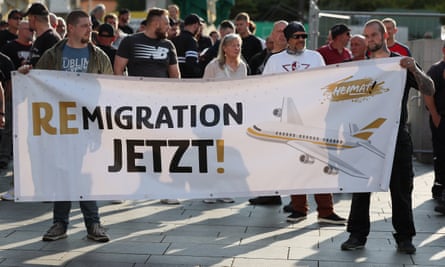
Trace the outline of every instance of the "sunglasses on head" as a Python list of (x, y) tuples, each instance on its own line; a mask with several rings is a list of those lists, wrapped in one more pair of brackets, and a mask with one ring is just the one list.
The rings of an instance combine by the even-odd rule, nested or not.
[(299, 38), (306, 39), (307, 39), (308, 35), (306, 34), (295, 34), (291, 35), (291, 38), (296, 39), (301, 39)]

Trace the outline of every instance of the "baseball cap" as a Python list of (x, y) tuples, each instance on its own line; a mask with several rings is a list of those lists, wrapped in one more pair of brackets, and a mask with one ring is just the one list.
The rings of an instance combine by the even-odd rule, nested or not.
[(49, 15), (49, 11), (46, 6), (40, 3), (33, 3), (24, 14), (23, 16), (25, 17), (29, 15)]
[(190, 25), (198, 23), (204, 23), (205, 21), (200, 17), (197, 14), (193, 13), (185, 17), (184, 21), (184, 25)]
[(21, 11), (17, 9), (15, 9), (11, 10), (8, 14), (8, 19), (10, 19), (14, 17), (14, 15), (18, 14), (18, 15), (22, 16), (22, 12)]
[(97, 32), (98, 30), (98, 36), (105, 37), (114, 37), (114, 29), (110, 24), (104, 23), (99, 26)]
[(294, 33), (297, 32), (306, 32), (304, 27), (302, 23), (297, 21), (292, 21), (287, 25), (283, 31), (284, 34), (287, 40), (289, 40)]
[(346, 32), (350, 32), (352, 30), (349, 28), (344, 24), (336, 24), (330, 29), (331, 33), (332, 39), (335, 39), (335, 37), (340, 35)]

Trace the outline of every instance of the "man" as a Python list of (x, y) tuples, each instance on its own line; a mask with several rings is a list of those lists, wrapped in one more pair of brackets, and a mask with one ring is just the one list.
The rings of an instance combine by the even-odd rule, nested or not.
[[(106, 74), (111, 74), (113, 73), (111, 64), (106, 54), (100, 49), (92, 44), (91, 37), (92, 26), (89, 15), (83, 11), (73, 11), (67, 15), (67, 23), (68, 31), (67, 38), (61, 41), (45, 52), (34, 68), (39, 69), (57, 70), (75, 72)], [(79, 201), (80, 208), (84, 218), (84, 222), (88, 233), (87, 237), (92, 240), (100, 242), (105, 242), (109, 241), (109, 237), (104, 229), (101, 225), (96, 201)], [(69, 221), (69, 214), (71, 207), (71, 201), (59, 201), (54, 202), (53, 217), (53, 225), (43, 236), (43, 241), (54, 241), (67, 237), (67, 228)], [(18, 70), (24, 74), (29, 70), (29, 66), (24, 65)]]
[[(412, 238), (416, 233), (413, 217), (412, 206), (413, 175), (412, 162), (412, 145), (411, 138), (406, 125), (407, 117), (407, 104), (410, 87), (418, 89), (424, 96), (426, 105), (433, 117), (433, 122), (437, 127), (438, 123), (437, 112), (433, 103), (434, 85), (432, 81), (417, 65), (414, 59), (410, 57), (403, 57), (400, 61), (400, 66), (407, 69), (407, 77), (402, 100), (400, 121), (390, 181), (390, 186), (392, 210), (392, 222), (395, 232), (393, 235), (396, 241), (399, 252), (410, 254), (415, 253), (416, 249), (412, 242)], [(350, 234), (349, 238), (341, 246), (341, 250), (351, 250), (362, 249), (365, 245), (370, 229), (369, 206), (370, 208), (370, 193), (354, 193), (352, 197), (351, 208), (348, 221), (347, 230)], [(399, 56), (388, 49), (386, 41), (387, 37), (387, 33), (384, 24), (379, 20), (370, 20), (365, 24), (363, 34), (366, 39), (370, 58), (383, 58)]]
[(178, 5), (174, 4), (171, 4), (167, 6), (167, 9), (169, 14), (169, 18), (178, 23), (180, 30), (183, 30), (184, 25), (184, 21), (180, 19), (180, 10)]
[(388, 35), (387, 40), (387, 45), (389, 50), (393, 52), (397, 53), (403, 56), (411, 56), (411, 52), (407, 46), (399, 42), (395, 39), (395, 36), (398, 30), (397, 25), (395, 20), (391, 18), (386, 18), (382, 20), (382, 21), (385, 26)]
[(364, 36), (360, 34), (356, 34), (351, 37), (350, 42), (350, 48), (352, 55), (352, 60), (362, 60), (366, 59), (366, 48), (367, 50), (366, 40)]
[(217, 57), (218, 52), (220, 43), (224, 36), (230, 33), (234, 33), (235, 31), (235, 25), (229, 20), (224, 20), (220, 23), (219, 27), (219, 31), (220, 39), (217, 40), (213, 46), (208, 49), (200, 58), (200, 63), (203, 70), (211, 60)]
[(351, 61), (352, 57), (351, 58), (351, 53), (347, 47), (348, 43), (350, 39), (350, 29), (344, 24), (335, 24), (330, 30), (332, 40), (327, 44), (317, 49), (317, 50), (323, 57), (325, 61), (326, 65), (335, 64), (344, 62)]
[[(118, 26), (118, 17), (113, 13), (108, 13), (104, 18), (104, 23), (107, 24), (111, 25), (114, 29), (115, 39), (112, 44), (113, 47), (117, 50), (120, 44), (120, 42), (129, 34), (124, 33)], [(113, 64), (114, 64), (113, 60), (112, 63)]]
[(248, 65), (251, 67), (251, 74), (254, 75), (261, 74), (267, 61), (271, 55), (278, 53), (284, 50), (287, 46), (287, 42), (286, 38), (283, 33), (284, 28), (288, 25), (288, 21), (281, 20), (276, 22), (275, 21), (272, 31), (270, 35), (266, 40), (266, 44), (268, 43), (268, 39), (271, 44), (271, 48), (269, 50), (267, 47), (261, 52), (254, 55)]
[(56, 31), (62, 39), (65, 37), (66, 33), (66, 24), (65, 19), (61, 17), (57, 17), (57, 22)]
[[(325, 63), (322, 57), (318, 52), (306, 49), (306, 40), (308, 36), (303, 25), (299, 22), (294, 21), (289, 23), (283, 31), (288, 43), (288, 46), (286, 50), (271, 56), (268, 60), (263, 71), (263, 75), (286, 72), (298, 71), (325, 66)], [(318, 208), (318, 221), (333, 224), (344, 224), (346, 219), (339, 217), (333, 210), (332, 194), (316, 194), (314, 195)], [(291, 195), (292, 213), (287, 218), (287, 222), (298, 222), (305, 219), (308, 211), (307, 196), (305, 195)]]
[(184, 20), (184, 28), (177, 37), (172, 40), (175, 46), (177, 51), (178, 61), (182, 78), (201, 78), (203, 74), (203, 70), (199, 64), (199, 54), (198, 45), (196, 37), (199, 32), (201, 27), (202, 19), (195, 14), (189, 14)]
[(263, 50), (263, 46), (261, 40), (254, 35), (252, 33), (249, 28), (250, 22), (250, 18), (248, 14), (244, 12), (242, 12), (236, 15), (235, 20), (236, 31), (242, 38), (242, 56), (247, 64), (253, 56)]
[(130, 35), (131, 34), (135, 33), (134, 32), (133, 28), (129, 26), (129, 24), (131, 17), (130, 11), (128, 9), (124, 8), (124, 9), (119, 10), (118, 19), (118, 28), (123, 32)]
[(90, 15), (91, 15), (92, 28), (93, 30), (97, 30), (97, 29), (102, 22), (102, 18), (103, 18), (106, 11), (106, 7), (103, 3), (96, 5), (91, 11)]
[(19, 25), (18, 32), (18, 38), (6, 44), (1, 50), (5, 54), (12, 60), (15, 66), (15, 69), (18, 69), (21, 65), (29, 63), (30, 50), (31, 48), (34, 34), (32, 30), (30, 30), (28, 21), (21, 21)]
[(116, 37), (115, 36), (114, 28), (110, 24), (104, 23), (98, 27), (97, 40), (96, 38), (97, 43), (96, 45), (104, 51), (107, 55), (112, 63), (114, 62), (115, 57), (117, 49), (115, 49), (112, 45)]
[(170, 25), (169, 29), (167, 33), (167, 38), (170, 40), (172, 40), (178, 36), (179, 36), (180, 32), (180, 27), (179, 22), (172, 20), (174, 19), (169, 18), (169, 25)]
[[(427, 73), (430, 76), (434, 83), (436, 91), (434, 95), (434, 103), (439, 114), (440, 118), (440, 123), (438, 127), (433, 123), (433, 117), (430, 115), (430, 127), (432, 136), (434, 175), (435, 186), (438, 188), (442, 188), (445, 183), (445, 128), (441, 118), (445, 116), (445, 42), (442, 49), (443, 57), (441, 61), (434, 63), (430, 68)], [(433, 197), (441, 201), (435, 209), (435, 211), (445, 214), (445, 191), (436, 189), (436, 193), (433, 185)]]
[(24, 15), (28, 17), (29, 24), (29, 28), (35, 32), (36, 38), (31, 49), (30, 61), (31, 65), (35, 66), (38, 61), (45, 51), (50, 48), (61, 39), (57, 33), (51, 26), (49, 20), (49, 12), (46, 6), (40, 3), (33, 3)]
[(8, 17), (7, 25), (8, 25), (7, 29), (0, 31), (0, 48), (1, 48), (7, 43), (11, 41), (16, 39), (18, 34), (18, 30), (19, 24), (22, 19), (22, 15), (20, 11), (17, 9), (13, 9), (8, 13)]
[(164, 9), (152, 8), (148, 11), (147, 18), (147, 26), (144, 32), (136, 33), (125, 38), (121, 43), (115, 57), (114, 72), (115, 75), (124, 75), (125, 68), (128, 68), (128, 76), (158, 77), (171, 78), (180, 78), (180, 75), (175, 48), (172, 42), (166, 39), (169, 26), (168, 12)]

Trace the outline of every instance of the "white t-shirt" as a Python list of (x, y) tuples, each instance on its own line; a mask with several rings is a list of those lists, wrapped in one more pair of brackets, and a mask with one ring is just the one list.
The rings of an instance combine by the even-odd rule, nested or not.
[(290, 54), (285, 50), (279, 53), (272, 55), (268, 60), (263, 71), (263, 75), (275, 73), (289, 72), (294, 71), (300, 71), (312, 68), (325, 66), (324, 60), (320, 54), (316, 51), (305, 49), (303, 53), (299, 54)]
[(241, 60), (239, 65), (237, 69), (235, 70), (231, 69), (228, 65), (224, 65), (222, 70), (219, 65), (219, 61), (215, 57), (206, 67), (204, 73), (203, 78), (222, 79), (232, 79), (243, 78), (247, 77), (247, 67), (245, 63)]

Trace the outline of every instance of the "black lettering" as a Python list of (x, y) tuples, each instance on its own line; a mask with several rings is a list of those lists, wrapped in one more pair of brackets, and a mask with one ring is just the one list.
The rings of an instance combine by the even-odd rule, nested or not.
[(192, 167), (190, 166), (179, 166), (179, 164), (183, 156), (187, 150), (189, 146), (190, 142), (189, 140), (169, 140), (168, 143), (169, 146), (176, 146), (178, 147), (170, 163), (170, 166), (169, 171), (172, 173), (191, 173), (192, 171)]
[(224, 104), (223, 109), (223, 115), (224, 125), (230, 125), (229, 116), (233, 118), (237, 123), (237, 124), (241, 125), (243, 122), (243, 112), (242, 103), (238, 102), (237, 104), (236, 102), (236, 112), (228, 103)]
[(130, 172), (145, 172), (147, 167), (143, 166), (137, 166), (135, 161), (137, 160), (135, 159), (142, 159), (143, 157), (143, 153), (141, 153), (135, 152), (135, 147), (138, 146), (144, 146), (144, 140), (128, 140), (126, 141), (127, 147), (127, 171)]
[(177, 110), (177, 127), (179, 128), (183, 128), (184, 126), (184, 110), (187, 110), (188, 108), (189, 107), (184, 105), (182, 106), (173, 106), (172, 108), (173, 110)]
[(128, 111), (132, 112), (132, 107), (128, 106), (122, 106), (117, 109), (114, 116), (117, 126), (122, 129), (132, 129), (133, 127), (132, 118), (131, 114), (127, 115), (122, 115), (123, 112)]
[(122, 141), (119, 139), (115, 139), (113, 140), (114, 148), (114, 165), (112, 166), (108, 166), (108, 171), (111, 172), (119, 172), (122, 168)]
[(149, 118), (150, 118), (152, 113), (150, 108), (148, 107), (138, 107), (140, 106), (136, 107), (136, 128), (138, 129), (142, 129), (142, 124), (147, 128), (151, 129), (153, 128), (153, 124), (149, 122)]
[(82, 107), (82, 115), (83, 125), (83, 129), (89, 129), (89, 124), (88, 122), (89, 120), (93, 122), (97, 119), (98, 130), (99, 129), (104, 130), (104, 127), (102, 115), (100, 109), (100, 107), (95, 107), (95, 108), (92, 113), (85, 107)]
[(157, 117), (155, 124), (155, 128), (160, 128), (163, 123), (167, 124), (168, 129), (169, 128), (173, 128), (174, 127), (172, 118), (168, 108), (169, 107), (163, 106), (160, 110)]
[(111, 106), (106, 106), (105, 110), (107, 125), (107, 129), (113, 129), (112, 114), (112, 110)]
[(191, 105), (190, 108), (190, 126), (192, 127), (196, 127), (197, 118), (196, 113), (196, 107), (195, 105)]
[[(203, 126), (211, 127), (216, 125), (219, 123), (220, 117), (220, 111), (217, 105), (212, 104), (208, 104), (203, 106), (200, 111), (200, 121)], [(207, 110), (213, 110), (213, 120), (207, 120)]]
[(207, 151), (207, 147), (212, 146), (214, 145), (214, 141), (210, 139), (208, 140), (192, 140), (192, 146), (197, 146), (198, 148), (199, 168), (199, 172), (202, 173), (207, 173), (208, 171)]
[(166, 146), (167, 146), (167, 141), (161, 140), (146, 140), (146, 146), (150, 146), (152, 147), (153, 167), (153, 172), (157, 173), (162, 172), (162, 162), (161, 151), (161, 147)]

